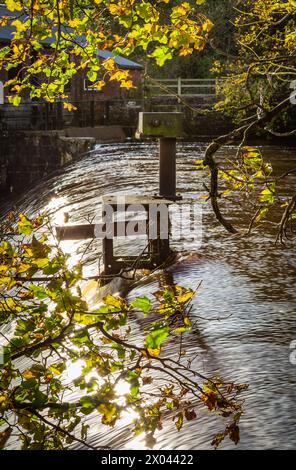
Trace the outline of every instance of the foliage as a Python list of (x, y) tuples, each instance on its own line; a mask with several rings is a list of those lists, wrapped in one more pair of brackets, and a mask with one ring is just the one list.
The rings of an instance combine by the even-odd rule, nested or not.
[[(65, 101), (65, 106), (69, 107), (65, 88), (70, 79), (79, 71), (84, 71), (95, 88), (101, 89), (107, 80), (117, 80), (123, 88), (133, 88), (133, 83), (127, 70), (119, 69), (112, 57), (101, 62), (97, 54), (98, 49), (108, 49), (116, 55), (121, 54), (128, 56), (137, 49), (143, 50), (160, 66), (173, 56), (174, 51), (183, 56), (203, 49), (209, 32), (212, 28), (212, 23), (202, 13), (198, 12), (196, 4), (191, 5), (187, 2), (176, 2), (168, 0), (122, 0), (115, 2), (108, 0), (91, 0), (86, 3), (80, 0), (7, 0), (6, 4), (12, 15), (0, 17), (0, 26), (11, 25), (15, 30), (11, 44), (0, 50), (0, 69), (8, 70), (13, 69), (17, 70), (16, 76), (6, 82), (6, 86), (10, 86), (13, 92), (9, 99), (14, 105), (18, 105), (25, 90), (29, 92), (31, 98), (44, 98), (52, 103), (58, 96)], [(199, 0), (198, 4), (205, 3)]]
[[(239, 200), (244, 200), (252, 215), (249, 228), (249, 233), (253, 226), (259, 224), (267, 215), (271, 209), (280, 209), (283, 205), (283, 201), (277, 197), (277, 179), (273, 175), (273, 169), (270, 163), (264, 161), (262, 154), (259, 149), (248, 146), (243, 146), (238, 151), (234, 162), (229, 162), (228, 166), (224, 165), (218, 169), (218, 178), (223, 189), (219, 195), (220, 199), (233, 197), (236, 193), (240, 195)], [(203, 165), (203, 160), (196, 160), (196, 164), (198, 171), (209, 173), (208, 168)]]
[[(22, 213), (16, 228), (9, 219), (1, 230), (9, 235), (9, 241), (4, 235), (0, 245), (0, 317), (2, 342), (4, 346), (0, 371), (0, 399), (1, 447), (7, 448), (12, 433), (17, 433), (24, 449), (67, 449), (74, 440), (92, 448), (87, 441), (88, 427), (84, 417), (92, 415), (105, 426), (114, 426), (124, 413), (134, 412), (133, 431), (136, 435), (144, 431), (150, 443), (156, 430), (162, 429), (165, 415), (174, 420), (179, 431), (184, 421), (195, 419), (201, 405), (225, 418), (226, 430), (213, 440), (213, 445), (218, 446), (222, 434), (237, 442), (237, 435), (228, 431), (238, 424), (242, 409), (238, 395), (245, 387), (205, 377), (189, 367), (190, 361), (180, 343), (180, 358), (165, 356), (167, 342), (180, 340), (191, 327), (188, 308), (194, 294), (192, 290), (177, 286), (166, 287), (154, 294), (154, 300), (144, 297), (139, 297), (130, 302), (125, 299), (108, 294), (99, 306), (90, 310), (81, 293), (82, 281), (81, 265), (76, 265), (70, 270), (67, 266), (69, 255), (64, 254), (52, 235), (51, 225), (42, 216), (32, 220)], [(151, 317), (147, 330), (136, 344), (129, 339), (133, 333), (130, 321), (131, 312)], [(68, 367), (81, 364), (81, 374), (75, 378), (67, 377)], [(120, 393), (121, 384), (125, 384), (124, 393)], [(74, 399), (66, 398), (71, 390)]]
[(236, 53), (229, 60), (217, 61), (213, 69), (222, 75), (223, 79), (220, 83), (220, 92), (223, 98), (216, 107), (227, 112), (238, 122), (246, 118), (250, 118), (256, 111), (261, 114), (270, 110), (279, 99), (290, 94), (290, 83), (295, 78), (296, 68), (295, 56), (296, 50), (296, 7), (294, 1), (279, 2), (275, 0), (247, 0), (238, 11), (235, 21), (236, 30), (235, 39)]
[[(214, 62), (222, 57), (222, 62), (224, 57), (229, 57), (235, 52), (234, 34), (235, 28), (231, 21), (235, 19), (236, 14), (233, 8), (234, 4), (233, 0), (208, 0), (199, 6), (200, 12), (210, 19), (214, 26), (210, 33), (204, 49), (198, 53), (194, 51), (191, 55), (183, 56), (174, 55), (172, 59), (160, 67), (142, 54), (139, 54), (139, 59), (145, 59), (149, 75), (156, 78), (173, 78), (177, 77), (188, 78), (209, 78), (216, 75), (212, 70)], [(222, 38), (223, 44), (220, 43)], [(190, 3), (195, 3), (194, 0)]]
[[(277, 209), (276, 220), (278, 224), (277, 240), (283, 241), (285, 235), (294, 238), (292, 221), (295, 210), (295, 195), (280, 195), (277, 190), (279, 179), (287, 178), (296, 171), (292, 168), (282, 175), (271, 175), (271, 165), (264, 162), (263, 156), (259, 150), (248, 146), (248, 138), (257, 134), (281, 137), (288, 137), (296, 135), (291, 118), (295, 115), (292, 91), (296, 73), (295, 53), (296, 49), (296, 5), (294, 0), (279, 2), (275, 0), (249, 0), (235, 4), (233, 9), (237, 13), (234, 22), (236, 29), (234, 37), (233, 52), (227, 58), (223, 53), (220, 60), (215, 62), (213, 72), (220, 75), (219, 90), (220, 101), (215, 105), (216, 111), (222, 111), (231, 117), (237, 127), (228, 134), (217, 138), (207, 147), (203, 164), (210, 170), (211, 180), (209, 190), (209, 197), (218, 220), (229, 232), (236, 233), (237, 229), (232, 223), (224, 218), (219, 205), (219, 199), (233, 194), (233, 190), (245, 192), (251, 211), (248, 233), (253, 226), (268, 215), (272, 206)], [(240, 141), (237, 152), (232, 160), (217, 162), (215, 155), (223, 146)], [(220, 191), (219, 184), (226, 189)]]

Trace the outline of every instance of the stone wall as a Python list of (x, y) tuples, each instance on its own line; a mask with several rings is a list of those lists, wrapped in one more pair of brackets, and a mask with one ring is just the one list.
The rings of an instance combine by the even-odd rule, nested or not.
[(21, 191), (27, 186), (34, 184), (53, 171), (65, 165), (91, 149), (95, 143), (94, 137), (65, 137), (60, 131), (43, 131), (30, 132), (21, 131), (17, 132), (3, 132), (0, 138), (0, 191)]

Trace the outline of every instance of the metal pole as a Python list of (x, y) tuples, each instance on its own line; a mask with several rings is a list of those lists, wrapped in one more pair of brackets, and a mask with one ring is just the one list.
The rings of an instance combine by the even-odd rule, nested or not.
[(169, 138), (161, 137), (159, 140), (159, 192), (160, 196), (169, 199), (176, 199), (176, 138)]

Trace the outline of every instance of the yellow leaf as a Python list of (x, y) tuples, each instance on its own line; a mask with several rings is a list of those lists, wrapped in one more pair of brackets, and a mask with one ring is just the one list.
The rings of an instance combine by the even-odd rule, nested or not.
[(203, 31), (208, 32), (210, 32), (212, 29), (214, 25), (213, 24), (208, 18), (203, 25)]
[(44, 62), (44, 59), (42, 58), (40, 58), (33, 63), (33, 64), (35, 68), (39, 68)]
[(4, 395), (1, 395), (0, 398), (0, 404), (6, 401), (7, 399), (8, 398)]
[(129, 73), (129, 71), (127, 70), (118, 70), (110, 77), (110, 81), (115, 80), (121, 81), (126, 79), (128, 77)]
[(53, 374), (57, 375), (61, 375), (61, 371), (53, 365), (49, 367), (49, 369)]
[(186, 15), (189, 11), (190, 10), (190, 6), (188, 2), (185, 2), (180, 5), (172, 8), (174, 14), (178, 16), (182, 16)]
[(109, 10), (112, 15), (115, 15), (120, 14), (121, 10), (121, 8), (115, 4), (111, 4), (110, 6), (109, 4)]
[(19, 267), (18, 268), (18, 273), (23, 273), (29, 270), (32, 266), (28, 264), (24, 263), (21, 263)]
[(148, 348), (147, 349), (147, 350), (150, 356), (155, 357), (159, 356), (160, 352), (161, 352), (161, 348), (154, 349)]
[(179, 55), (182, 56), (186, 56), (192, 54), (193, 50), (193, 48), (185, 47), (184, 47), (180, 50)]
[(76, 110), (77, 109), (73, 104), (66, 102), (64, 102), (63, 105), (64, 109), (66, 109), (71, 112), (72, 111)]
[(184, 319), (184, 323), (185, 325), (190, 327), (191, 325), (192, 327), (192, 323), (190, 319), (188, 318), (190, 317), (185, 317)]
[(39, 268), (42, 269), (48, 266), (49, 264), (49, 259), (45, 258), (38, 258), (34, 260), (34, 264)]
[(35, 334), (34, 332), (34, 337), (38, 340), (42, 340), (43, 338), (43, 334), (41, 333), (36, 332)]
[(112, 403), (107, 403), (99, 405), (98, 410), (103, 416), (102, 417), (102, 423), (106, 425), (113, 425), (116, 420), (118, 413), (117, 406)]
[(192, 291), (188, 291), (188, 292), (182, 294), (177, 297), (177, 301), (180, 303), (185, 303), (189, 301), (192, 297), (193, 296), (193, 292)]
[(8, 25), (10, 21), (10, 17), (6, 16), (2, 16), (0, 19), (0, 26), (3, 27), (1, 26), (6, 26)]
[(69, 20), (69, 26), (74, 28), (81, 24), (81, 21), (77, 18), (73, 18), (75, 19)]
[(105, 69), (109, 71), (112, 71), (116, 69), (116, 67), (115, 60), (113, 58), (109, 58), (105, 60), (102, 64)]
[(22, 374), (23, 378), (28, 379), (34, 378), (34, 374), (29, 369), (25, 369)]
[(17, 32), (22, 32), (26, 30), (27, 28), (24, 24), (24, 23), (17, 19), (18, 20), (15, 20), (10, 24), (16, 28)]
[(92, 86), (92, 87), (97, 89), (100, 90), (105, 86), (105, 81), (103, 80), (101, 80), (97, 82), (93, 85)]
[(21, 11), (23, 7), (22, 6), (19, 1), (11, 0), (6, 0), (6, 5), (8, 10), (13, 11)]
[(135, 87), (132, 81), (130, 80), (123, 80), (120, 85), (121, 88), (127, 88), (125, 89), (135, 88)]
[(110, 294), (107, 295), (107, 296), (103, 298), (105, 305), (117, 308), (122, 308), (123, 304), (123, 300), (120, 298), (118, 298)]

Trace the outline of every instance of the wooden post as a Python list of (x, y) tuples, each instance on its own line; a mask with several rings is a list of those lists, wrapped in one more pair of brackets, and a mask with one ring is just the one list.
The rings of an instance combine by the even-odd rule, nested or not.
[[(177, 93), (180, 98), (182, 96), (182, 81), (181, 77), (178, 77), (178, 91)], [(179, 104), (181, 101), (179, 97), (178, 100)]]
[(176, 199), (176, 138), (161, 137), (159, 140), (159, 196), (169, 199)]
[(113, 224), (113, 215), (107, 210), (105, 205), (103, 203), (102, 212), (103, 224), (105, 224), (105, 236), (102, 241), (103, 252), (104, 274), (108, 276), (109, 275), (116, 274), (116, 270), (114, 264), (113, 242), (113, 238), (111, 238), (112, 234), (108, 231), (112, 228)]

